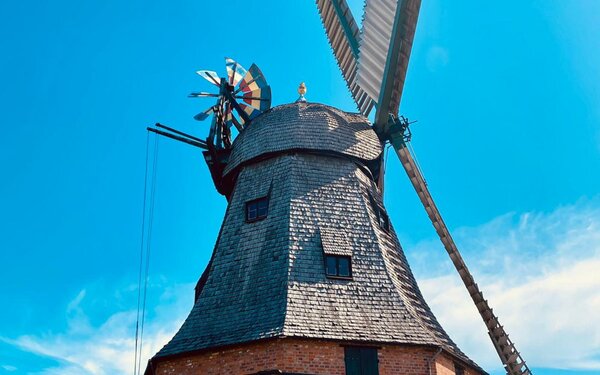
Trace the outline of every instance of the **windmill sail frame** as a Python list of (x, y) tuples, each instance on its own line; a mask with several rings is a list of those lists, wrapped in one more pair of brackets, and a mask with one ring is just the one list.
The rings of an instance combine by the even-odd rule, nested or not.
[[(487, 328), (491, 340), (506, 370), (509, 375), (529, 375), (531, 372), (476, 284), (457, 248), (448, 229), (410, 152), (406, 146), (408, 125), (398, 113), (420, 8), (421, 0), (365, 0), (363, 25), (358, 52), (353, 47), (353, 42), (359, 38), (354, 30), (348, 32), (348, 20), (354, 22), (350, 13), (340, 11), (346, 4), (344, 0), (317, 0), (317, 6), (333, 51), (357, 106), (366, 117), (369, 113), (357, 99), (356, 92), (367, 94), (372, 102), (378, 102), (373, 127), (383, 142), (389, 142), (394, 148), (438, 235), (475, 304)], [(345, 39), (339, 37), (340, 29), (345, 31)], [(350, 49), (354, 58), (348, 57)], [(337, 17), (332, 17), (332, 13), (336, 13)]]

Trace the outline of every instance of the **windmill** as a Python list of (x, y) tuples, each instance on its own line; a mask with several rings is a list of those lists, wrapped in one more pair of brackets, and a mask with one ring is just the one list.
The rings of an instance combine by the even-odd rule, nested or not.
[(260, 70), (254, 63), (248, 71), (231, 58), (226, 58), (227, 77), (220, 78), (216, 72), (207, 70), (200, 70), (195, 72), (212, 84), (219, 88), (219, 93), (197, 92), (191, 93), (189, 97), (218, 97), (217, 103), (206, 110), (194, 116), (195, 120), (202, 121), (208, 118), (210, 114), (214, 114), (208, 138), (208, 144), (212, 144), (219, 148), (231, 148), (231, 129), (233, 125), (239, 132), (243, 131), (245, 125), (261, 113), (270, 107), (271, 99), (271, 90)]
[(373, 126), (379, 137), (392, 145), (452, 262), (459, 274), (487, 328), (491, 340), (508, 374), (513, 375), (531, 374), (528, 367), (486, 300), (462, 258), (452, 237), (407, 146), (410, 136), (407, 120), (398, 113), (413, 40), (420, 8), (421, 0), (365, 0), (363, 27), (360, 37), (356, 23), (345, 0), (316, 0), (326, 33), (345, 80), (361, 113), (368, 115), (372, 107), (377, 107)]
[[(486, 324), (491, 339), (509, 375), (531, 374), (471, 276), (406, 145), (410, 138), (409, 121), (398, 112), (421, 0), (366, 0), (362, 31), (356, 25), (345, 0), (317, 0), (317, 6), (341, 71), (360, 113), (349, 113), (321, 104), (306, 102), (306, 87), (301, 84), (299, 101), (270, 108), (270, 88), (255, 64), (247, 71), (231, 59), (226, 59), (227, 77), (221, 79), (215, 72), (202, 70), (197, 73), (219, 89), (219, 93), (195, 92), (189, 96), (216, 98), (217, 102), (193, 118), (202, 121), (214, 115), (206, 141), (160, 124), (149, 130), (203, 149), (216, 189), (227, 198), (228, 206), (210, 261), (196, 284), (194, 306), (178, 332), (149, 362), (145, 374), (187, 374), (210, 373), (256, 374), (326, 374), (369, 375), (406, 372), (425, 375), (434, 373), (475, 374), (486, 373), (457, 347), (437, 321), (420, 292), (385, 209), (382, 198), (384, 153), (386, 142), (394, 148), (434, 226)], [(366, 118), (375, 109), (373, 124)], [(239, 132), (233, 140), (231, 128)]]
[(233, 59), (225, 57), (227, 77), (220, 77), (215, 71), (205, 70), (198, 70), (196, 73), (210, 83), (218, 88), (218, 93), (204, 92), (193, 92), (187, 95), (191, 98), (217, 98), (216, 103), (194, 116), (196, 121), (204, 121), (212, 115), (212, 120), (207, 138), (202, 139), (161, 124), (157, 123), (155, 128), (147, 128), (147, 130), (191, 145), (205, 150), (204, 155), (216, 188), (220, 193), (224, 193), (221, 179), (224, 166), (226, 165), (232, 142), (232, 127), (241, 132), (256, 117), (271, 107), (271, 90), (263, 74), (256, 64), (252, 64), (249, 71)]

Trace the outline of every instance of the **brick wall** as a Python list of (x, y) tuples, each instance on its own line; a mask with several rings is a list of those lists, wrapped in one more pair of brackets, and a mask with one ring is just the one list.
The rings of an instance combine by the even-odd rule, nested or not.
[[(455, 360), (447, 354), (443, 353), (436, 358), (435, 370), (434, 375), (455, 375)], [(478, 375), (479, 373), (468, 367), (464, 366), (464, 375)]]
[(435, 354), (436, 350), (432, 348), (413, 346), (383, 346), (378, 350), (379, 364), (379, 371), (380, 375), (390, 375), (394, 374), (413, 375), (429, 375), (429, 370), (428, 361)]
[[(344, 348), (337, 342), (286, 338), (268, 340), (226, 348), (218, 351), (204, 352), (182, 357), (160, 361), (155, 364), (155, 375), (191, 375), (236, 374), (245, 375), (267, 370), (280, 370), (284, 372), (321, 375), (345, 375)], [(429, 375), (428, 362), (436, 352), (435, 348), (414, 346), (378, 346), (379, 370), (380, 375), (402, 374), (407, 375)], [(432, 367), (431, 375), (454, 375), (454, 367), (452, 358), (444, 354), (437, 356), (436, 362)], [(473, 370), (466, 369), (465, 374), (470, 375), (477, 375)]]

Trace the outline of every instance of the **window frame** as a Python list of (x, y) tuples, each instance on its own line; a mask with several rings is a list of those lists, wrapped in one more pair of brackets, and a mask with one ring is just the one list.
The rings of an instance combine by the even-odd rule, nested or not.
[[(251, 223), (263, 220), (268, 217), (269, 205), (269, 195), (265, 196), (248, 201), (245, 202), (245, 223)], [(249, 214), (252, 209), (252, 205), (256, 205), (254, 209), (256, 212), (255, 217), (251, 218), (250, 219)], [(264, 214), (260, 215), (261, 208), (265, 210)], [(264, 207), (261, 207), (260, 204), (264, 202)]]
[[(335, 279), (352, 280), (353, 278), (352, 256), (326, 253), (324, 253), (324, 258), (325, 274), (327, 278)], [(347, 259), (348, 263), (348, 275), (344, 276), (340, 275), (340, 259)], [(335, 259), (336, 266), (335, 264), (336, 274), (330, 274), (329, 272), (328, 261), (329, 257)]]

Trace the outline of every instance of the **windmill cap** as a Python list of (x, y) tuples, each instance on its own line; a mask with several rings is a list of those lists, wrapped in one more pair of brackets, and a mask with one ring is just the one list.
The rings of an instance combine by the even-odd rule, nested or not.
[(382, 151), (382, 146), (369, 121), (363, 115), (345, 112), (333, 107), (316, 103), (297, 102), (275, 107), (259, 116), (234, 140), (229, 162), (224, 172), (225, 176), (242, 164), (266, 155), (293, 150), (302, 151), (319, 151), (342, 154), (367, 162), (377, 159)]

